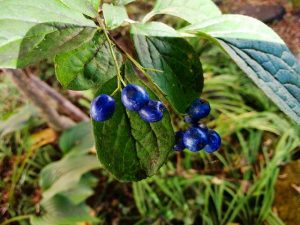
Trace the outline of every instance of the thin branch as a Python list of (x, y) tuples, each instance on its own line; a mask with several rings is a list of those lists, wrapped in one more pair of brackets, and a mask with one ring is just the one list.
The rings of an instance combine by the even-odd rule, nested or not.
[[(126, 85), (126, 84), (123, 79), (121, 75), (120, 67), (118, 63), (116, 55), (114, 51), (112, 42), (109, 36), (108, 32), (104, 23), (102, 19), (99, 15), (96, 17), (97, 21), (102, 29), (106, 39), (109, 46), (109, 49), (114, 62), (116, 71), (118, 78), (118, 87), (116, 91), (121, 89), (121, 82), (125, 87)], [(114, 95), (114, 94), (115, 93), (111, 94)]]
[(89, 121), (89, 117), (84, 113), (77, 107), (66, 98), (52, 88), (46, 83), (39, 79), (38, 77), (34, 76), (30, 76), (31, 79), (39, 89), (43, 90), (46, 94), (54, 100), (56, 101), (57, 105), (57, 109), (60, 113), (65, 115), (69, 117), (73, 120), (77, 122), (84, 121)]
[(66, 117), (59, 115), (55, 108), (56, 102), (52, 99), (45, 93), (34, 85), (34, 84), (28, 75), (27, 75), (21, 70), (6, 69), (5, 72), (11, 74), (14, 82), (22, 93), (33, 102), (33, 104), (37, 107), (41, 114), (41, 115), (49, 125), (52, 128), (57, 131), (62, 131), (74, 125), (74, 122), (70, 119)]

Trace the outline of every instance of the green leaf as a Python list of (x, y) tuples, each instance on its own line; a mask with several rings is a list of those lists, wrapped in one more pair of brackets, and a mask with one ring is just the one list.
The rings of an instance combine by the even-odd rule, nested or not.
[(212, 0), (157, 0), (155, 5), (152, 11), (148, 14), (147, 14), (143, 20), (144, 23), (154, 16), (160, 14), (166, 14), (178, 17), (183, 19), (190, 23), (196, 23), (221, 15), (221, 12)]
[(30, 221), (32, 225), (71, 225), (78, 224), (81, 222), (96, 222), (99, 220), (91, 215), (90, 214), (91, 209), (83, 203), (77, 205), (72, 203), (69, 199), (62, 195), (56, 195), (48, 201), (42, 205), (44, 210), (46, 211), (41, 217), (33, 216), (31, 217)]
[[(109, 46), (105, 38), (103, 33), (99, 33), (97, 32), (92, 40), (84, 44), (73, 50), (59, 54), (55, 58), (55, 66), (56, 74), (57, 78), (64, 88), (76, 90), (84, 90), (100, 86), (115, 76), (116, 76), (115, 66), (109, 48)], [(115, 52), (120, 65), (122, 61), (122, 56), (120, 52), (115, 48)]]
[(300, 124), (300, 67), (295, 58), (279, 36), (273, 30), (257, 20), (249, 17), (238, 15), (224, 15), (224, 16), (210, 20), (200, 24), (193, 25), (182, 30), (186, 32), (196, 33), (200, 36), (204, 36), (209, 38), (220, 45), (232, 58), (240, 67), (265, 93), (278, 107), (295, 121)]
[(187, 108), (193, 100), (200, 96), (203, 86), (203, 73), (201, 64), (198, 57), (188, 42), (183, 39), (175, 38), (167, 38), (149, 37), (138, 35), (134, 35), (133, 38), (137, 53), (142, 66), (146, 68), (153, 68), (160, 71), (157, 72), (153, 71), (149, 71), (149, 74), (153, 80), (153, 82), (157, 85), (176, 111), (180, 113), (185, 113)]
[(126, 5), (130, 3), (136, 1), (134, 0), (115, 0), (112, 2), (116, 5)]
[[(73, 155), (69, 156), (67, 155), (61, 160), (57, 162), (50, 164), (43, 169), (40, 175), (40, 185), (43, 190), (43, 202), (47, 201), (57, 194), (69, 193), (67, 191), (73, 190), (80, 181), (82, 176), (88, 172), (94, 169), (100, 168), (100, 165), (98, 161), (95, 156), (87, 155)], [(72, 202), (72, 195), (65, 194)]]
[(107, 4), (105, 3), (102, 8), (103, 10), (103, 14), (105, 21), (106, 24), (109, 29), (114, 29), (122, 25), (128, 17), (126, 9), (124, 6), (116, 6), (111, 4)]
[(77, 204), (78, 204), (85, 201), (88, 198), (94, 194), (93, 187), (97, 186), (98, 180), (95, 176), (90, 173), (87, 173), (83, 175), (82, 176), (78, 183), (71, 188), (65, 191), (60, 193), (60, 195), (63, 195), (67, 197), (72, 203)]
[(82, 13), (90, 17), (95, 18), (97, 14), (100, 2), (99, 0), (60, 0), (61, 2), (70, 8), (77, 11)]
[[(117, 93), (114, 97), (116, 101), (116, 111), (110, 120), (103, 122), (99, 122), (93, 121), (95, 139), (98, 158), (106, 169), (112, 173), (116, 178), (122, 181), (138, 181), (157, 173), (166, 160), (169, 153), (172, 149), (174, 142), (174, 133), (168, 112), (165, 112), (164, 117), (160, 122), (150, 124), (143, 121), (136, 112), (127, 111), (122, 104), (120, 98), (120, 93)], [(129, 83), (133, 83), (139, 85), (144, 86), (139, 80), (130, 64), (126, 64), (126, 78)], [(111, 94), (116, 87), (116, 78), (105, 84), (99, 93)], [(150, 90), (146, 88), (153, 99), (157, 99)]]
[(131, 33), (137, 35), (151, 36), (162, 37), (180, 37), (187, 36), (177, 31), (173, 28), (163, 23), (159, 22), (150, 22), (148, 23), (135, 23), (131, 24)]
[(33, 105), (26, 105), (21, 108), (14, 114), (7, 119), (3, 121), (0, 121), (0, 138), (1, 138), (8, 134), (21, 130), (25, 127), (29, 126), (38, 115), (38, 113)]
[(258, 20), (251, 17), (240, 15), (233, 15), (227, 14), (229, 15), (224, 15), (204, 21), (200, 23), (196, 23), (183, 28), (180, 31), (192, 33), (201, 33), (206, 34), (213, 37), (220, 38), (231, 38), (257, 40), (266, 41), (284, 44), (282, 40), (271, 28), (267, 26), (263, 23)]
[[(90, 123), (82, 123), (64, 132), (60, 140), (60, 147), (67, 149), (72, 148), (72, 150), (59, 161), (49, 164), (41, 172), (39, 181), (43, 192), (41, 204), (43, 210), (41, 216), (31, 216), (31, 224), (36, 225), (72, 225), (77, 224), (80, 222), (97, 222), (98, 220), (90, 214), (91, 209), (83, 202), (94, 193), (93, 188), (97, 183), (97, 179), (89, 172), (100, 167), (100, 164), (95, 156), (84, 154), (74, 154), (80, 146), (85, 148), (85, 140), (86, 136), (85, 132), (91, 133), (88, 129), (91, 129)], [(75, 139), (79, 141), (76, 145)]]
[(2, 0), (0, 3), (0, 67), (12, 68), (23, 67), (36, 62), (47, 57), (53, 56), (59, 52), (72, 49), (92, 38), (95, 31), (96, 26), (94, 22), (85, 18), (82, 14), (71, 9), (60, 1), (54, 0), (30, 0), (26, 1), (20, 0)]
[(66, 154), (70, 152), (70, 154), (85, 154), (90, 151), (90, 150), (94, 145), (94, 140), (92, 132), (92, 127), (90, 122), (82, 122), (75, 126), (63, 132), (63, 133), (60, 137), (59, 142), (59, 146), (65, 155)]

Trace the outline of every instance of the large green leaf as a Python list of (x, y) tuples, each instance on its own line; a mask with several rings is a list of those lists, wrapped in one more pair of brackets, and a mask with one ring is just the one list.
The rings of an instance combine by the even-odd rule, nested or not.
[(140, 35), (133, 35), (134, 44), (140, 61), (143, 67), (148, 68), (153, 68), (160, 71), (149, 71), (149, 74), (153, 80), (153, 82), (157, 85), (176, 111), (180, 113), (185, 113), (186, 109), (195, 98), (199, 97), (202, 91), (203, 83), (203, 76), (202, 67), (198, 57), (191, 46), (184, 39), (174, 38), (152, 37), (148, 37)]
[(89, 20), (81, 13), (73, 10), (60, 1), (54, 0), (2, 0), (0, 3), (0, 67), (14, 68), (23, 67), (47, 57), (52, 56), (62, 51), (72, 49), (77, 46), (92, 38), (96, 26), (93, 21)]
[(109, 29), (113, 29), (118, 27), (122, 25), (128, 17), (126, 9), (124, 6), (116, 6), (112, 4), (108, 4), (104, 3), (102, 9), (103, 7), (103, 14), (105, 21), (106, 25)]
[(226, 14), (207, 20), (200, 23), (196, 23), (180, 29), (181, 32), (197, 33), (201, 33), (209, 35), (213, 37), (228, 38), (245, 39), (266, 41), (284, 44), (281, 38), (270, 28), (263, 23), (256, 19), (251, 17), (240, 15), (236, 15)]
[(207, 37), (220, 45), (233, 59), (240, 67), (266, 94), (270, 98), (275, 102), (280, 109), (298, 123), (300, 123), (300, 67), (296, 59), (278, 35), (273, 30), (254, 18), (238, 15), (226, 15), (209, 20), (199, 24), (195, 24), (183, 29), (186, 32), (191, 32), (203, 37)]
[(115, 0), (112, 2), (116, 5), (126, 5), (130, 3), (136, 1), (134, 0)]
[(131, 24), (131, 33), (137, 35), (151, 36), (160, 37), (182, 37), (187, 36), (183, 34), (185, 33), (181, 33), (177, 31), (173, 28), (161, 22), (150, 22), (146, 23), (135, 23)]
[(82, 13), (88, 16), (93, 18), (96, 17), (98, 10), (100, 2), (99, 0), (59, 0), (63, 3), (70, 8)]
[[(154, 174), (158, 172), (159, 168), (163, 165), (167, 158), (168, 154), (172, 149), (174, 142), (174, 134), (169, 115), (165, 111), (164, 118), (159, 122), (150, 124), (143, 121), (136, 112), (127, 111), (122, 104), (120, 98), (120, 93), (117, 93), (114, 97), (116, 101), (116, 111), (110, 120), (103, 122), (99, 122), (93, 121), (96, 146), (98, 157), (107, 170), (111, 172), (117, 179), (124, 181), (138, 181)], [(131, 83), (142, 85), (136, 75), (131, 65), (126, 64), (126, 79)], [(114, 90), (116, 86), (116, 79), (113, 79), (101, 89), (99, 93), (111, 94)], [(152, 98), (156, 98), (149, 90), (148, 90)]]
[[(103, 33), (97, 32), (92, 40), (84, 44), (73, 50), (65, 52), (58, 54), (55, 58), (55, 64), (56, 74), (57, 78), (64, 87), (68, 89), (79, 90), (84, 90), (100, 86), (109, 80), (116, 75), (115, 66), (109, 48), (109, 46), (105, 38)], [(120, 52), (115, 48), (115, 52), (120, 65), (122, 61), (122, 56)]]
[(59, 146), (65, 155), (66, 154), (70, 152), (70, 154), (75, 155), (79, 155), (88, 153), (94, 145), (94, 140), (92, 132), (92, 127), (90, 122), (83, 122), (79, 124), (63, 132), (63, 133), (60, 137), (59, 142)]
[(221, 13), (217, 6), (213, 2), (212, 0), (157, 0), (155, 5), (153, 9), (150, 13), (146, 15), (143, 21), (148, 21), (152, 17), (159, 14), (167, 14), (175, 16), (183, 19), (191, 23), (196, 23), (221, 15)]
[(90, 214), (91, 209), (83, 203), (79, 204), (73, 204), (69, 199), (62, 195), (57, 195), (42, 205), (45, 212), (44, 212), (42, 216), (32, 216), (30, 220), (32, 225), (71, 225), (78, 224), (81, 222), (96, 222), (99, 220)]
[[(57, 194), (66, 192), (74, 188), (80, 181), (82, 175), (94, 169), (100, 168), (100, 165), (98, 161), (95, 156), (85, 155), (73, 155), (69, 157), (65, 157), (61, 160), (57, 162), (50, 164), (42, 170), (40, 177), (40, 185), (43, 190), (43, 202), (47, 201)], [(67, 197), (71, 197), (68, 194)], [(69, 200), (72, 201), (72, 199)]]

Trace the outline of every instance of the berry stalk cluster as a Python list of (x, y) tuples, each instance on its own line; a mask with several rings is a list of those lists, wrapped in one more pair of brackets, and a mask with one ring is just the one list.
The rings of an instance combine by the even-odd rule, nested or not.
[[(191, 105), (187, 111), (187, 115), (185, 117), (185, 122), (191, 124), (191, 127), (185, 131), (181, 130), (176, 133), (175, 137), (176, 143), (174, 147), (174, 151), (182, 151), (186, 148), (193, 152), (197, 152), (203, 149), (208, 153), (212, 153), (218, 150), (221, 145), (221, 138), (217, 132), (199, 123), (200, 120), (208, 116), (211, 110), (209, 103), (201, 99), (196, 99)], [(143, 87), (129, 83), (122, 91), (121, 96), (121, 100), (126, 109), (132, 111), (137, 112), (141, 118), (143, 120), (149, 123), (153, 123), (162, 120), (165, 107), (162, 102), (150, 99), (148, 92)], [(106, 121), (112, 117), (116, 109), (116, 104), (114, 99), (110, 96), (105, 94), (101, 94), (93, 100), (90, 110), (91, 117), (98, 122)]]
[(221, 138), (217, 132), (213, 130), (208, 128), (204, 125), (199, 123), (200, 120), (208, 116), (211, 110), (210, 104), (206, 101), (202, 99), (196, 99), (191, 105), (187, 111), (187, 115), (185, 117), (185, 122), (191, 124), (191, 127), (185, 131), (181, 130), (176, 133), (175, 137), (176, 143), (173, 149), (176, 151), (182, 151), (186, 148), (193, 152), (197, 152), (203, 149), (208, 153), (212, 153), (216, 151), (220, 148), (221, 144)]

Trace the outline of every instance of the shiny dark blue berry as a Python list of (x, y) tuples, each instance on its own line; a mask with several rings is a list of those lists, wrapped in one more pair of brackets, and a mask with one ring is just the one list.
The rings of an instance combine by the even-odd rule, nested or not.
[(188, 149), (193, 152), (196, 152), (201, 150), (207, 145), (208, 141), (208, 135), (206, 131), (205, 130), (198, 127), (191, 127), (185, 132), (183, 136), (183, 140), (184, 146)]
[(94, 99), (91, 104), (90, 110), (90, 114), (94, 121), (101, 122), (110, 119), (115, 111), (115, 101), (111, 96), (104, 94), (102, 94)]
[(206, 101), (202, 99), (198, 98), (200, 99), (197, 99), (192, 103), (187, 112), (188, 115), (186, 116), (185, 121), (189, 123), (196, 123), (200, 120), (208, 116), (211, 110), (210, 104)]
[(140, 117), (145, 121), (151, 123), (160, 121), (163, 117), (163, 113), (165, 109), (165, 107), (160, 101), (156, 101), (150, 100), (147, 105), (144, 106), (139, 112)]
[(208, 143), (204, 148), (205, 151), (209, 153), (212, 153), (218, 150), (221, 146), (221, 138), (217, 132), (213, 130), (209, 130), (208, 135)]
[(178, 131), (177, 131), (175, 135), (175, 142), (176, 142), (173, 148), (173, 150), (177, 151), (181, 151), (185, 149), (184, 142), (183, 144), (183, 139), (184, 131), (180, 131), (182, 130)]
[(129, 84), (122, 90), (121, 99), (124, 106), (129, 110), (135, 111), (137, 112), (144, 106), (149, 102), (149, 95), (144, 88), (141, 87), (137, 85)]

